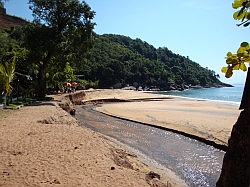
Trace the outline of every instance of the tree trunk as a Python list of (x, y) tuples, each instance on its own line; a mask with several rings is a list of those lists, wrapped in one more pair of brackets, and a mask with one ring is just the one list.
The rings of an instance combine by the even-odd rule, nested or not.
[(236, 123), (233, 127), (232, 133), (228, 143), (228, 150), (224, 157), (222, 169), (221, 174), (216, 186), (219, 187), (250, 187), (250, 109), (246, 109), (241, 112), (239, 117)]
[(236, 123), (233, 127), (230, 138), (228, 142), (228, 149), (224, 157), (222, 169), (220, 177), (216, 185), (218, 187), (250, 187), (250, 98), (249, 100), (250, 92), (250, 68), (248, 68), (248, 72), (246, 80), (243, 94), (241, 102), (240, 109), (244, 109), (240, 114)]
[(41, 99), (45, 98), (46, 94), (46, 69), (43, 67), (42, 66), (39, 70), (38, 76), (37, 91), (37, 96), (40, 100)]
[(38, 98), (43, 99), (45, 98), (46, 94), (46, 75), (48, 67), (48, 65), (51, 59), (52, 55), (51, 53), (47, 53), (49, 54), (45, 57), (41, 66), (39, 69), (38, 76), (38, 80), (37, 89), (38, 93), (37, 94)]

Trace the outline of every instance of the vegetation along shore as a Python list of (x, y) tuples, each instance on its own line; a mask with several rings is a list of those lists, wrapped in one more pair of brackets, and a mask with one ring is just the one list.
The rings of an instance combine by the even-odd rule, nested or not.
[[(76, 112), (74, 105), (110, 101), (125, 101), (121, 104), (113, 103), (102, 105), (96, 105), (96, 110), (117, 117), (140, 122), (145, 125), (149, 125), (183, 134), (214, 145), (223, 150), (232, 151), (229, 156), (232, 160), (222, 167), (222, 175), (226, 171), (226, 179), (220, 179), (219, 186), (234, 178), (230, 176), (234, 171), (238, 179), (237, 183), (242, 183), (241, 177), (249, 178), (249, 164), (245, 170), (243, 160), (249, 159), (249, 144), (242, 128), (248, 125), (248, 107), (249, 100), (245, 91), (242, 109), (246, 109), (241, 114), (236, 126), (232, 127), (239, 113), (237, 107), (215, 103), (175, 98), (144, 93), (138, 91), (160, 91), (194, 89), (216, 87), (231, 87), (231, 85), (221, 82), (219, 74), (213, 70), (202, 66), (187, 56), (176, 54), (166, 47), (156, 47), (138, 38), (133, 39), (128, 36), (113, 34), (98, 34), (93, 31), (97, 23), (94, 22), (96, 13), (87, 2), (75, 0), (29, 0), (29, 6), (34, 19), (30, 21), (9, 14), (4, 5), (4, 1), (0, 1), (0, 151), (0, 186), (124, 186), (152, 186), (170, 187), (186, 186), (185, 182), (169, 170), (164, 171), (146, 164), (129, 151), (127, 146), (121, 144), (113, 139), (92, 131), (79, 125), (77, 120), (73, 117)], [(222, 70), (228, 78), (233, 75), (233, 70), (247, 70), (244, 61), (249, 62), (249, 45), (244, 41), (236, 54), (227, 53), (227, 67), (223, 67)], [(240, 14), (248, 14), (250, 1), (234, 0), (233, 9), (241, 8), (233, 18), (243, 20), (244, 26), (249, 26), (249, 17)], [(232, 129), (235, 134), (228, 141)], [(240, 142), (239, 148), (233, 146)], [(235, 158), (236, 153), (241, 155)], [(244, 141), (238, 141), (238, 137)]]

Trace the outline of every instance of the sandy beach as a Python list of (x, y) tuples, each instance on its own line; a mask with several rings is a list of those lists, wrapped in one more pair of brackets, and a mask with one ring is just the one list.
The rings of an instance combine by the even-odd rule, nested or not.
[[(1, 111), (0, 116), (0, 186), (10, 187), (45, 186), (61, 186), (106, 187), (128, 186), (135, 187), (156, 186), (167, 187), (174, 186), (178, 187), (182, 186), (186, 186), (184, 182), (177, 178), (173, 173), (160, 170), (149, 166), (140, 161), (136, 156), (131, 154), (119, 143), (109, 138), (78, 125), (77, 121), (65, 111), (60, 108), (58, 104), (64, 100), (64, 95), (56, 95), (53, 101), (36, 102), (28, 106), (24, 106), (18, 110), (13, 110)], [(108, 91), (111, 96), (113, 92)]]
[[(65, 100), (64, 95), (54, 95), (54, 100), (50, 101), (36, 102), (28, 106), (24, 106), (18, 110), (0, 111), (0, 171), (1, 173), (0, 186), (87, 186), (91, 187), (120, 186), (144, 186), (177, 187), (186, 186), (185, 183), (176, 176), (170, 171), (164, 171), (147, 165), (132, 154), (122, 145), (112, 139), (78, 125), (77, 120), (61, 108), (58, 105)], [(220, 144), (227, 144), (227, 139), (229, 138), (232, 127), (237, 119), (239, 112), (238, 107), (222, 104), (213, 103), (201, 101), (180, 99), (146, 93), (127, 90), (87, 90), (83, 102), (95, 102), (100, 99), (115, 99), (128, 100), (131, 102), (125, 102), (106, 104), (98, 108), (97, 110), (113, 115), (146, 123), (174, 129), (215, 141)]]

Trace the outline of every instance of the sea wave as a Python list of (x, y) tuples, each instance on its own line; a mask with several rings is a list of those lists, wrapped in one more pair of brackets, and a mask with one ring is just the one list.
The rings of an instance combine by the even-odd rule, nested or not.
[(163, 95), (167, 96), (166, 95), (174, 97), (187, 98), (199, 101), (206, 101), (220, 103), (234, 105), (239, 106), (241, 101), (243, 90), (243, 85), (237, 85), (233, 87), (217, 88), (209, 88), (193, 89), (189, 89), (182, 91), (161, 91), (155, 92), (157, 91), (151, 92), (151, 93)]
[[(168, 96), (178, 98), (188, 99), (198, 101), (212, 102), (216, 103), (225, 104), (236, 106), (240, 106), (240, 102), (233, 101), (219, 100), (208, 99), (198, 98), (186, 97), (182, 96), (170, 95), (168, 93)], [(165, 96), (167, 95), (161, 94), (164, 96)]]

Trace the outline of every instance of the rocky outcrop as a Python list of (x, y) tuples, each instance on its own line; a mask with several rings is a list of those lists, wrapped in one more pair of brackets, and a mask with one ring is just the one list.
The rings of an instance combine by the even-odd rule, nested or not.
[(25, 20), (21, 18), (14, 16), (13, 16), (6, 14), (0, 14), (0, 28), (4, 28), (5, 29), (15, 27), (19, 27), (24, 26), (28, 24), (30, 23)]

